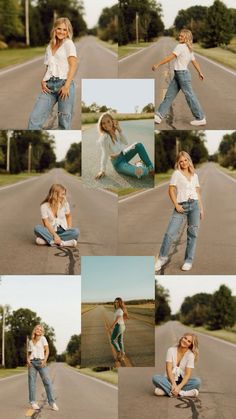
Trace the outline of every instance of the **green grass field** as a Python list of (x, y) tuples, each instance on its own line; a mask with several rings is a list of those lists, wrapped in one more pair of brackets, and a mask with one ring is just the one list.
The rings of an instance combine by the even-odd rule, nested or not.
[(235, 329), (229, 330), (222, 329), (218, 330), (210, 331), (212, 330), (207, 330), (206, 328), (202, 327), (197, 327), (193, 329), (198, 332), (200, 332), (206, 334), (210, 336), (216, 337), (223, 340), (236, 344), (236, 331)]
[(78, 367), (79, 372), (82, 374), (88, 375), (106, 382), (114, 385), (118, 385), (118, 374), (116, 370), (106, 371), (96, 372), (89, 368), (83, 368), (81, 369)]
[(0, 187), (19, 182), (20, 181), (25, 180), (31, 177), (40, 176), (38, 173), (29, 173), (31, 174), (25, 173), (21, 173), (17, 174), (0, 174)]
[[(114, 114), (113, 112), (112, 116), (120, 121), (136, 120), (147, 119), (153, 119), (155, 114), (151, 113), (132, 113), (126, 114), (120, 113)], [(97, 123), (102, 113), (97, 112), (99, 113), (82, 113), (81, 119), (82, 123), (82, 125), (89, 124), (93, 124)], [(86, 128), (82, 126), (82, 130), (86, 129)]]
[(236, 172), (235, 168), (234, 170), (231, 170), (227, 168), (223, 167), (218, 164), (217, 165), (220, 171), (221, 170), (223, 172), (236, 179)]
[(0, 68), (2, 68), (17, 64), (19, 64), (32, 59), (36, 57), (44, 54), (45, 50), (45, 46), (41, 47), (25, 48), (15, 49), (17, 48), (10, 49), (0, 50)]
[(236, 70), (236, 54), (230, 50), (219, 47), (206, 49), (202, 47), (198, 44), (194, 44), (194, 51), (210, 59), (233, 69)]
[(8, 369), (4, 369), (0, 368), (0, 379), (3, 378), (5, 378), (13, 375), (17, 375), (23, 373), (27, 371), (27, 367), (16, 367), (18, 368)]

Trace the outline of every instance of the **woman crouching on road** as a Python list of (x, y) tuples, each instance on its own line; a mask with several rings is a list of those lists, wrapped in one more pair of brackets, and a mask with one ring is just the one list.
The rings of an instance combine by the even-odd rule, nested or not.
[(117, 359), (115, 360), (122, 361), (123, 361), (125, 356), (124, 347), (123, 337), (125, 330), (125, 320), (128, 319), (128, 315), (127, 310), (123, 301), (120, 297), (117, 297), (114, 302), (114, 306), (115, 310), (114, 315), (114, 321), (111, 326), (110, 328), (111, 332), (111, 342), (116, 351)]

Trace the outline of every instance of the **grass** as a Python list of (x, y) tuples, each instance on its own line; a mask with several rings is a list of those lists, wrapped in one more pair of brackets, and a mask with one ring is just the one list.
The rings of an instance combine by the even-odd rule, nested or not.
[(123, 57), (131, 55), (136, 52), (144, 48), (148, 47), (154, 43), (152, 42), (139, 42), (138, 44), (134, 43), (132, 43), (118, 47), (118, 54), (119, 58), (123, 58)]
[(3, 186), (19, 182), (20, 181), (25, 180), (31, 177), (39, 176), (39, 174), (33, 173), (27, 174), (29, 173), (20, 173), (18, 174), (0, 174), (0, 187)]
[(219, 169), (220, 170), (225, 173), (232, 177), (232, 178), (236, 179), (236, 171), (235, 169), (231, 169), (233, 170), (220, 166), (222, 165), (217, 164), (217, 165)]
[(106, 371), (96, 372), (89, 368), (81, 368), (77, 367), (80, 373), (86, 375), (93, 377), (106, 382), (114, 385), (118, 385), (118, 374), (116, 370), (112, 370)]
[(22, 48), (16, 49), (18, 48), (16, 48), (1, 50), (0, 51), (0, 68), (4, 68), (12, 65), (19, 64), (32, 59), (36, 57), (44, 54), (45, 50), (45, 46), (42, 47)]
[(115, 44), (110, 42), (106, 42), (98, 38), (96, 38), (98, 42), (106, 48), (109, 49), (115, 53), (118, 54), (118, 44)]
[[(151, 113), (123, 113), (125, 114), (121, 113), (114, 114), (113, 112), (113, 115), (114, 119), (118, 119), (120, 121), (134, 120), (149, 119), (153, 119), (155, 114)], [(92, 124), (97, 123), (102, 113), (97, 112), (99, 113), (82, 113), (82, 115), (81, 120), (82, 124)], [(82, 130), (86, 129), (82, 125)]]
[(0, 368), (0, 378), (4, 378), (15, 375), (23, 373), (27, 371), (27, 367), (18, 367), (16, 368), (8, 369)]
[(94, 304), (86, 304), (82, 303), (81, 308), (81, 314), (83, 314), (95, 308), (97, 306)]
[(210, 336), (216, 337), (223, 340), (236, 344), (236, 333), (235, 329), (229, 330), (222, 329), (213, 331), (209, 330), (204, 327), (197, 327), (193, 329), (198, 332), (200, 332), (206, 334)]
[(157, 185), (165, 182), (169, 180), (170, 179), (173, 172), (173, 170), (171, 169), (169, 170), (167, 171), (169, 172), (163, 173), (159, 173), (155, 175), (155, 184), (157, 184)]
[(233, 52), (229, 50), (220, 47), (210, 48), (205, 49), (198, 44), (194, 44), (194, 51), (206, 57), (222, 64), (235, 70), (236, 70), (236, 54)]

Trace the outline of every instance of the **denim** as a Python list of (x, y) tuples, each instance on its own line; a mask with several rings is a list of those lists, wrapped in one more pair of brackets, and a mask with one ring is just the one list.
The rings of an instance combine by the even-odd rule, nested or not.
[(175, 70), (173, 78), (169, 86), (164, 99), (158, 108), (157, 113), (161, 118), (165, 117), (172, 103), (180, 90), (182, 90), (184, 94), (189, 107), (194, 117), (198, 120), (204, 119), (204, 114), (200, 104), (193, 90), (191, 83), (191, 73), (187, 70)]
[[(113, 166), (117, 172), (123, 174), (134, 177), (141, 178), (146, 176), (150, 173), (148, 172), (153, 169), (153, 165), (151, 161), (143, 144), (141, 143), (135, 143), (132, 148), (126, 153), (121, 152), (119, 156), (111, 160)], [(143, 164), (139, 166), (129, 163), (129, 161), (137, 154), (141, 160)], [(137, 169), (141, 167), (143, 169), (142, 174), (137, 174)]]
[[(72, 228), (65, 230), (63, 228), (59, 227), (58, 228), (56, 232), (60, 238), (64, 241), (70, 240), (74, 239), (77, 240), (79, 235), (79, 229), (77, 228)], [(54, 240), (53, 236), (46, 227), (45, 227), (41, 225), (36, 225), (34, 229), (34, 232), (37, 237), (41, 237), (43, 239), (50, 245)]]
[(185, 202), (180, 203), (184, 209), (184, 213), (179, 213), (174, 209), (173, 213), (163, 240), (161, 247), (159, 257), (168, 257), (171, 245), (177, 240), (180, 228), (185, 220), (187, 219), (187, 242), (184, 261), (188, 263), (192, 263), (194, 256), (200, 222), (200, 211), (198, 201), (192, 199)]
[[(172, 386), (168, 378), (162, 375), (154, 375), (152, 379), (154, 385), (159, 388), (165, 391), (166, 395), (171, 396), (171, 390)], [(195, 377), (194, 378), (190, 378), (187, 383), (180, 389), (186, 391), (194, 389), (199, 389), (201, 384), (201, 380), (199, 378)]]
[(118, 352), (124, 352), (123, 334), (125, 330), (125, 325), (116, 324), (112, 332), (111, 337), (111, 342), (117, 353)]
[(47, 82), (47, 86), (51, 91), (51, 93), (47, 93), (41, 92), (37, 98), (29, 119), (28, 128), (30, 130), (42, 129), (42, 128), (48, 117), (54, 105), (58, 102), (58, 117), (59, 129), (70, 129), (71, 125), (72, 116), (75, 97), (75, 91), (74, 82), (72, 81), (70, 85), (69, 93), (69, 97), (63, 100), (60, 98), (59, 93), (60, 88), (65, 84), (66, 80), (55, 77), (51, 77)]
[(28, 375), (29, 395), (29, 399), (30, 403), (35, 402), (36, 400), (36, 384), (37, 374), (38, 372), (41, 378), (47, 395), (47, 397), (49, 404), (51, 404), (55, 402), (54, 396), (53, 395), (52, 384), (50, 378), (49, 379), (48, 367), (46, 366), (42, 368), (41, 365), (41, 360), (37, 359), (36, 359), (31, 360), (32, 367), (31, 365), (28, 369)]

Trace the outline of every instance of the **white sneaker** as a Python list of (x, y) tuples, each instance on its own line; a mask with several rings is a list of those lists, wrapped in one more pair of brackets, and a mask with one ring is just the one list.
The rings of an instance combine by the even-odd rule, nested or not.
[(32, 402), (31, 405), (32, 409), (36, 410), (40, 410), (40, 408), (38, 404), (34, 402)]
[(179, 393), (180, 396), (185, 397), (197, 397), (199, 393), (200, 392), (196, 389), (191, 389), (193, 390), (189, 390), (187, 391), (181, 390)]
[(182, 267), (181, 269), (184, 271), (188, 271), (191, 270), (192, 266), (192, 264), (187, 262), (185, 262)]
[(54, 403), (50, 405), (52, 410), (57, 411), (59, 411), (59, 409), (57, 405), (55, 404), (57, 403)]
[(43, 239), (40, 237), (36, 237), (36, 241), (35, 239), (37, 245), (47, 245), (47, 242)]
[(161, 389), (157, 387), (156, 387), (154, 391), (154, 394), (157, 396), (164, 396), (166, 393)]
[(160, 124), (162, 122), (162, 118), (158, 115), (156, 113), (154, 117), (154, 121), (156, 124)]
[(163, 266), (167, 263), (168, 257), (158, 257), (158, 258), (155, 264), (155, 270), (156, 272), (160, 270), (162, 266)]
[(66, 241), (61, 241), (61, 242), (60, 246), (63, 247), (76, 247), (77, 245), (77, 241), (74, 239)]
[(194, 120), (190, 122), (191, 125), (196, 126), (206, 125), (206, 119), (204, 118), (201, 120)]

